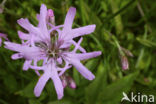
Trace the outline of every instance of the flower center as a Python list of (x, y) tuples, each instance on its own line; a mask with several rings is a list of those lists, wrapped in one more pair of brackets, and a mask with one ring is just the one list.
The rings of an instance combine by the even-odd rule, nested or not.
[(58, 54), (59, 56), (59, 48), (57, 48), (56, 44), (51, 43), (47, 44), (44, 42), (36, 42), (35, 45), (36, 46), (40, 48), (42, 49), (40, 50), (43, 50), (45, 52), (46, 56), (50, 58), (59, 57)]
[(36, 46), (40, 48), (42, 49), (40, 50), (43, 50), (48, 58), (58, 58), (61, 54), (62, 52), (68, 50), (66, 49), (60, 48), (60, 47), (63, 43), (63, 41), (58, 40), (58, 33), (56, 31), (52, 31), (50, 35), (51, 37), (51, 41), (48, 43), (42, 42), (44, 41), (36, 42), (35, 45)]

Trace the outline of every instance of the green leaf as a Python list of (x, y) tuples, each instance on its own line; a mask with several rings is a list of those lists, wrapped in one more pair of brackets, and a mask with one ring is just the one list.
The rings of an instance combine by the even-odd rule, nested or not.
[(33, 81), (27, 85), (23, 90), (22, 90), (15, 93), (18, 94), (24, 97), (30, 98), (34, 98), (35, 96), (33, 92), (33, 90), (35, 86), (35, 82)]
[[(118, 34), (122, 33), (123, 29), (123, 26), (121, 16), (119, 13), (116, 17), (114, 17), (115, 26), (116, 30), (117, 35)], [(110, 3), (112, 8), (112, 12), (115, 13), (119, 10), (117, 3), (117, 1), (111, 0), (109, 0)]]
[(35, 99), (30, 99), (29, 102), (29, 104), (41, 104), (41, 102), (39, 100)]
[(49, 104), (74, 104), (69, 101), (65, 100), (60, 100), (62, 101), (55, 101), (47, 103)]
[[(34, 94), (34, 88), (37, 82), (37, 80), (34, 80), (32, 81), (22, 90), (15, 93), (18, 94), (24, 97), (29, 98), (36, 98)], [(45, 90), (43, 90), (38, 100), (42, 100), (46, 98), (45, 97), (48, 95), (43, 91)]]
[(146, 39), (142, 39), (138, 37), (137, 36), (137, 41), (141, 43), (141, 44), (146, 46), (149, 47), (156, 47), (156, 43)]
[(76, 85), (80, 85), (80, 79), (79, 72), (75, 69), (77, 68), (73, 68), (73, 76), (74, 80), (76, 83)]
[(106, 85), (106, 76), (107, 78), (106, 73), (106, 69), (103, 64), (102, 61), (97, 69), (97, 72), (95, 80), (86, 88), (86, 96), (87, 100), (86, 104), (95, 104), (96, 102), (96, 100), (103, 87), (104, 86)]
[(98, 62), (99, 60), (97, 58), (95, 59), (88, 60), (86, 64), (85, 65), (88, 69), (92, 71), (96, 68), (97, 64), (100, 64)]
[(45, 88), (49, 97), (49, 99), (54, 100), (55, 99), (56, 101), (57, 97), (56, 90), (55, 91), (54, 85), (52, 80), (50, 79), (46, 85)]
[(4, 79), (4, 83), (6, 87), (7, 88), (8, 88), (10, 92), (13, 92), (17, 90), (18, 86), (17, 87), (17, 82), (14, 76), (10, 74), (8, 74), (7, 77), (3, 77)]
[(118, 104), (120, 101), (122, 97), (122, 92), (126, 92), (129, 91), (133, 83), (136, 78), (136, 77), (138, 74), (138, 72), (136, 72), (134, 73), (124, 77), (123, 78), (119, 80), (104, 88), (100, 93), (98, 99), (98, 103), (101, 104), (103, 102), (105, 102), (105, 104)]

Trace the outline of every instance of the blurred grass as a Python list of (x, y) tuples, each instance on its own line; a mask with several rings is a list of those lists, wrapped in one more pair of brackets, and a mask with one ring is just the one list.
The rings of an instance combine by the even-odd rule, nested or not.
[[(33, 93), (33, 89), (36, 83), (38, 78), (32, 70), (26, 71), (27, 72), (22, 71), (22, 67), (24, 60), (11, 60), (10, 57), (13, 52), (0, 47), (0, 104), (70, 104), (119, 104), (122, 97), (122, 92), (124, 91), (128, 93), (132, 91), (136, 93), (140, 92), (144, 94), (152, 94), (156, 97), (156, 27), (156, 16), (155, 12), (156, 8), (156, 3), (151, 0), (82, 0), (56, 0), (7, 0), (4, 6), (4, 10), (2, 14), (0, 14), (0, 32), (8, 34), (9, 40), (16, 42), (20, 42), (19, 38), (18, 40), (17, 30), (23, 30), (17, 23), (17, 19), (24, 18), (28, 18), (32, 24), (37, 25), (36, 14), (39, 13), (40, 4), (45, 3), (48, 8), (53, 8), (56, 20), (56, 24), (63, 24), (64, 18), (66, 14), (69, 7), (73, 6), (77, 8), (76, 16), (74, 22), (73, 28), (87, 25), (92, 24), (96, 24), (96, 31), (90, 35), (84, 36), (84, 42), (83, 40), (82, 45), (88, 52), (92, 51), (101, 50), (103, 54), (99, 57), (94, 59), (87, 60), (82, 62), (97, 76), (95, 80), (91, 81), (85, 80), (73, 67), (73, 77), (77, 84), (77, 88), (74, 90), (66, 87), (64, 97), (61, 101), (57, 101), (56, 93), (54, 89), (53, 85), (51, 81), (49, 81), (40, 98), (36, 98)], [(129, 70), (123, 71), (121, 65), (119, 54), (119, 45), (127, 49), (133, 53), (134, 57), (127, 57), (129, 62)]]

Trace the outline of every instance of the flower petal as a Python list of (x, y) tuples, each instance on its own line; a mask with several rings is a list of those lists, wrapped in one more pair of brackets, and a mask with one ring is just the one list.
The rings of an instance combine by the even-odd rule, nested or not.
[(54, 84), (57, 95), (58, 99), (60, 99), (64, 96), (63, 91), (63, 86), (61, 81), (58, 75), (53, 75), (52, 79)]
[(71, 57), (70, 59), (68, 58), (69, 63), (71, 63), (81, 74), (83, 76), (87, 79), (89, 80), (93, 80), (95, 77), (82, 63), (78, 60), (74, 58)]
[(23, 68), (23, 70), (26, 70), (24, 71), (28, 70), (30, 65), (31, 65), (32, 61), (30, 60), (26, 60), (24, 63)]
[(0, 37), (0, 47), (2, 44), (2, 39)]
[(22, 48), (19, 48), (23, 46), (20, 44), (9, 42), (4, 42), (5, 46), (5, 48), (15, 51), (19, 52), (21, 49)]
[(14, 54), (10, 57), (14, 60), (19, 59), (24, 57), (19, 53), (16, 53)]
[(65, 19), (63, 31), (64, 31), (68, 30), (72, 28), (73, 21), (76, 13), (76, 8), (72, 7), (70, 7), (67, 14)]
[(43, 4), (42, 4), (40, 9), (39, 22), (39, 27), (42, 28), (47, 29), (46, 22), (47, 11), (47, 7)]
[(63, 91), (63, 86), (58, 74), (56, 67), (55, 68), (54, 64), (51, 65), (52, 74), (51, 78), (52, 78), (55, 88), (58, 98), (59, 99), (60, 99), (64, 96)]
[(41, 36), (42, 34), (44, 38), (45, 37), (49, 39), (50, 39), (47, 27), (46, 21), (47, 11), (47, 7), (43, 4), (42, 3), (40, 10), (39, 21), (39, 25), (40, 31), (42, 32)]
[(19, 38), (23, 40), (29, 40), (31, 38), (29, 34), (21, 32), (22, 31), (18, 31)]
[(94, 32), (96, 25), (87, 25), (89, 26), (79, 27), (81, 28), (72, 29), (69, 34), (71, 35), (66, 38), (67, 39), (71, 39), (84, 35), (89, 34), (93, 32)]
[(36, 17), (39, 22), (40, 15), (38, 14), (36, 14)]
[(38, 29), (31, 24), (27, 18), (26, 19), (22, 18), (18, 20), (17, 19), (18, 24), (28, 31), (29, 32), (37, 34), (39, 33)]
[(93, 52), (85, 53), (81, 53), (73, 54), (73, 56), (74, 56), (80, 60), (84, 60), (96, 57), (100, 55), (101, 55), (101, 51), (97, 51)]
[(0, 39), (1, 37), (4, 38), (6, 40), (8, 40), (7, 35), (3, 33), (0, 33)]
[(61, 57), (57, 58), (57, 60), (58, 64), (62, 64), (63, 61)]
[(81, 37), (78, 42), (76, 45), (75, 43), (75, 47), (73, 51), (75, 53), (80, 46), (81, 42), (82, 42), (83, 38)]
[(60, 71), (59, 76), (63, 75), (66, 70), (72, 67), (70, 66), (68, 61), (65, 61), (65, 66), (62, 68), (58, 68), (61, 72)]
[[(79, 45), (78, 49), (83, 53), (86, 53), (86, 50), (84, 48)], [(76, 46), (77, 46), (77, 43), (73, 40), (72, 39), (72, 44)]]
[(49, 79), (50, 77), (48, 73), (44, 73), (40, 78), (37, 83), (34, 89), (35, 96), (38, 97), (39, 97), (42, 91), (45, 86), (45, 85)]
[(4, 42), (5, 46), (5, 48), (15, 51), (20, 53), (20, 55), (21, 55), (26, 59), (31, 60), (37, 58), (42, 57), (42, 53), (38, 47), (31, 47), (24, 45), (19, 44), (10, 42)]
[(61, 38), (62, 39), (68, 35), (67, 33), (72, 29), (72, 26), (73, 22), (76, 12), (76, 8), (72, 7), (70, 7), (66, 16), (64, 24), (64, 27), (62, 31)]

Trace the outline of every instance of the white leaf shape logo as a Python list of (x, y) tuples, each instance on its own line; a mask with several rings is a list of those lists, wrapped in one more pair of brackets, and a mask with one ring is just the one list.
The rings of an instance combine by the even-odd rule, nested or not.
[(126, 100), (130, 102), (131, 102), (126, 93), (124, 91), (123, 93), (123, 99), (122, 97), (121, 102), (124, 100)]

